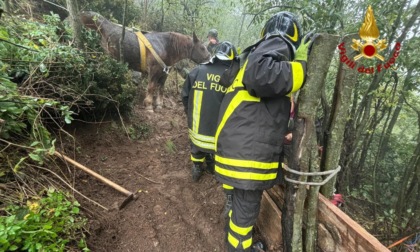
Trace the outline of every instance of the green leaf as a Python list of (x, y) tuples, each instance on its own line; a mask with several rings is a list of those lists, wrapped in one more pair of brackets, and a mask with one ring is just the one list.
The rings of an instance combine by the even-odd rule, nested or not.
[(52, 142), (52, 146), (49, 150), (48, 152), (50, 155), (54, 155), (55, 151), (55, 147), (54, 144), (56, 140), (55, 138)]
[(14, 166), (13, 170), (16, 174), (19, 170), (20, 166), (23, 161), (27, 159), (27, 157), (24, 157), (20, 159), (18, 163)]
[(7, 236), (3, 236), (6, 238), (0, 237), (0, 245), (4, 245), (9, 244), (8, 239), (7, 241)]
[(39, 144), (41, 142), (37, 141), (33, 141), (35, 142), (32, 142), (30, 146), (33, 147)]
[(68, 124), (71, 124), (72, 119), (73, 119), (70, 115), (66, 115), (64, 119), (66, 120), (64, 121)]
[(8, 40), (9, 36), (9, 35), (6, 29), (2, 27), (0, 30), (0, 38), (7, 40)]
[(393, 233), (398, 233), (399, 230), (398, 227), (394, 226), (392, 228)]
[(30, 153), (29, 155), (31, 159), (35, 161), (42, 162), (42, 160), (41, 156), (40, 156), (36, 154)]
[(13, 245), (9, 247), (8, 250), (10, 251), (14, 251), (18, 249), (19, 247), (15, 245)]
[(55, 192), (55, 188), (53, 187), (49, 187), (48, 190), (48, 195), (50, 195), (50, 196)]
[(49, 230), (53, 227), (52, 226), (49, 222), (49, 224), (45, 224), (43, 227), (43, 229), (48, 230)]
[(79, 208), (77, 207), (73, 207), (72, 209), (72, 213), (77, 214), (80, 212)]

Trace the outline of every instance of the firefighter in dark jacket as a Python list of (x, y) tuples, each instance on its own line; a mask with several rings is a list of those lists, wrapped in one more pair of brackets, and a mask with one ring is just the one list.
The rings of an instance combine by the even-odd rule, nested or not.
[(301, 40), (301, 27), (295, 15), (289, 12), (279, 12), (267, 21), (261, 33), (261, 40), (246, 49), (239, 57), (243, 62), (224, 98), (219, 113), (218, 126), (215, 137), (216, 142), (215, 171), (217, 180), (222, 183), (233, 187), (233, 204), (229, 216), (227, 231), (228, 251), (248, 251), (259, 250), (254, 248), (252, 238), (252, 230), (258, 216), (263, 190), (270, 188), (275, 184), (280, 165), (280, 154), (282, 150), (283, 138), (287, 130), (290, 111), (290, 96), (301, 88), (305, 80), (306, 64), (309, 48), (312, 43), (309, 35)]
[(191, 160), (193, 161), (192, 176), (193, 181), (198, 181), (204, 170), (202, 165), (206, 162), (208, 171), (214, 174), (214, 136), (217, 126), (217, 121), (220, 105), (227, 89), (219, 84), (221, 74), (230, 66), (230, 62), (238, 55), (235, 48), (230, 42), (226, 41), (219, 44), (216, 50), (215, 56), (207, 63), (201, 64), (191, 71), (185, 81), (182, 92), (182, 100), (188, 120), (189, 136), (191, 143)]

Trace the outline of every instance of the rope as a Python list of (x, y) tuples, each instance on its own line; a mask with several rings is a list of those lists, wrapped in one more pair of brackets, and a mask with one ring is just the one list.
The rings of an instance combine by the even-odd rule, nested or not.
[(285, 180), (291, 183), (303, 185), (308, 185), (321, 186), (325, 184), (332, 178), (341, 170), (341, 166), (338, 166), (336, 169), (327, 171), (319, 172), (302, 172), (294, 170), (289, 167), (285, 164), (282, 164), (282, 168), (287, 171), (294, 174), (302, 176), (318, 176), (329, 175), (323, 181), (319, 182), (314, 182), (300, 181), (291, 179), (286, 176), (285, 175)]
[(141, 41), (149, 50), (158, 62), (163, 69), (163, 73), (164, 72), (167, 74), (169, 74), (170, 67), (167, 66), (156, 52), (153, 48), (152, 46), (145, 36), (140, 32), (136, 32), (135, 34), (137, 35), (139, 42)]

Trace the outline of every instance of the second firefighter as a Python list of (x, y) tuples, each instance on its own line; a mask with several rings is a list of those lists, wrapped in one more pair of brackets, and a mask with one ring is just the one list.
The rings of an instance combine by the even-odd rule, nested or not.
[(220, 106), (227, 89), (219, 84), (220, 78), (224, 71), (229, 67), (231, 62), (237, 55), (236, 49), (230, 42), (226, 41), (220, 43), (216, 49), (215, 55), (208, 63), (200, 64), (190, 72), (185, 81), (181, 95), (182, 100), (188, 121), (189, 137), (191, 144), (191, 159), (193, 163), (192, 172), (192, 178), (196, 183), (200, 178), (204, 171), (204, 162), (206, 162), (206, 168), (210, 173), (214, 173), (214, 161), (215, 141), (214, 137), (217, 127), (217, 120)]

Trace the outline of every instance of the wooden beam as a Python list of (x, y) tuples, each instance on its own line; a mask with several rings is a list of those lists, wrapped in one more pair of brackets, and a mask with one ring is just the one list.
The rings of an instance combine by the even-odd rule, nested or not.
[[(378, 241), (378, 240), (321, 194), (319, 194), (318, 211), (318, 247), (321, 251), (328, 252), (388, 252), (391, 251)], [(257, 221), (257, 228), (266, 240), (268, 248), (280, 249), (283, 243), (282, 238), (281, 219), (282, 215), (281, 210), (284, 203), (284, 188), (277, 186), (264, 192), (260, 210), (260, 214)]]
[(260, 210), (259, 218), (257, 220), (257, 227), (259, 227), (259, 231), (264, 238), (267, 244), (269, 244), (269, 249), (277, 251), (283, 247), (282, 238), (281, 240), (282, 235), (281, 230), (282, 232), (281, 223), (281, 212), (273, 200), (266, 191), (264, 191), (261, 203)]
[(363, 251), (370, 252), (391, 251), (377, 240), (377, 239), (351, 218), (337, 207), (321, 194), (319, 194), (319, 200), (318, 215), (319, 223), (322, 223), (334, 239), (335, 243), (335, 251), (354, 251), (361, 252)]

